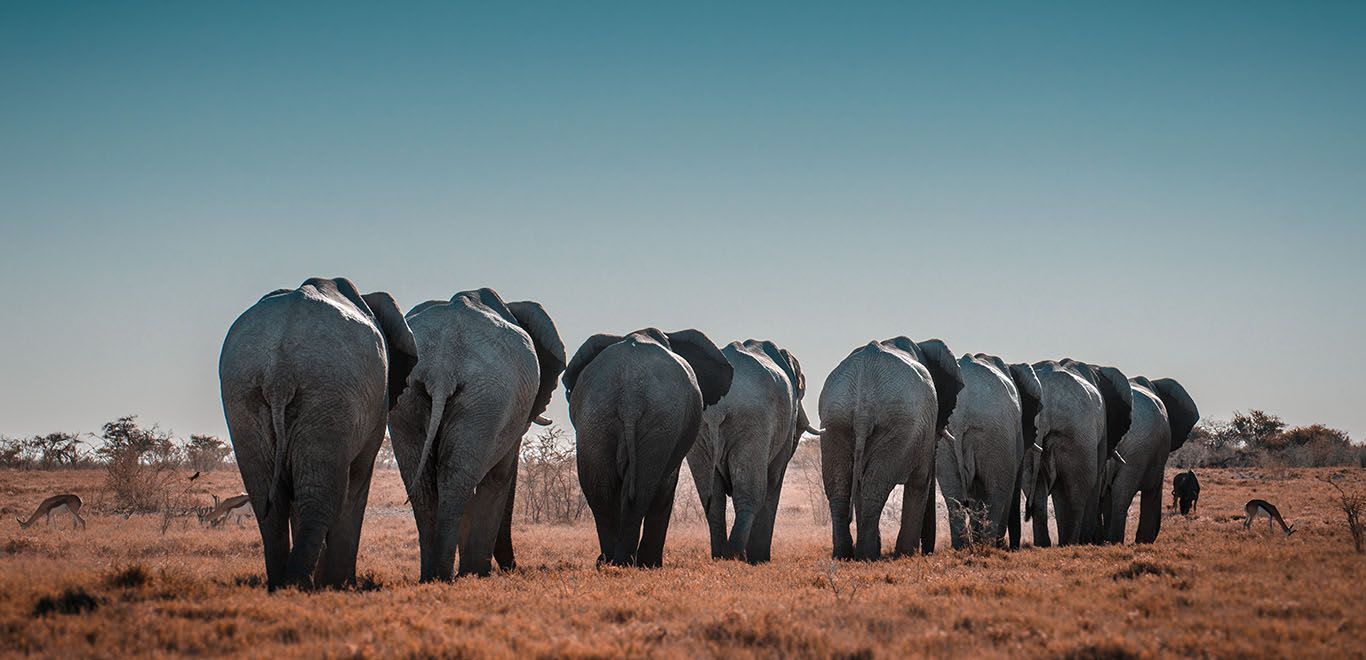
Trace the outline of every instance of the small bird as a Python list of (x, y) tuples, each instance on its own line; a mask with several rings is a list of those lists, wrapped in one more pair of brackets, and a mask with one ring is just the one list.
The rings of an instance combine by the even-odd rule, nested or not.
[(199, 472), (201, 471), (196, 471), (193, 475), (188, 478), (189, 481), (193, 481), (199, 478), (201, 473)]

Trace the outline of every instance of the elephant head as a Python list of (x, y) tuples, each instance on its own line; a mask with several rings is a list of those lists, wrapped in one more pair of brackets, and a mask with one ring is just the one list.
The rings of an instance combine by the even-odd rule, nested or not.
[[(669, 349), (687, 362), (694, 374), (701, 394), (704, 408), (714, 405), (729, 391), (734, 370), (719, 349), (701, 331), (689, 329), (666, 333), (654, 328), (646, 328), (632, 334), (642, 334)], [(582, 371), (607, 347), (626, 339), (623, 335), (597, 334), (587, 339), (570, 361), (564, 371), (562, 379), (568, 396), (573, 390)]]
[(796, 357), (787, 350), (779, 347), (771, 341), (758, 342), (765, 354), (784, 371), (792, 385), (793, 407), (795, 414), (792, 443), (794, 450), (803, 433), (818, 434), (818, 431), (811, 427), (809, 418), (804, 408), (803, 399), (806, 392), (806, 381), (800, 364)]
[(1171, 435), (1171, 451), (1177, 450), (1186, 442), (1200, 417), (1196, 404), (1184, 388), (1175, 379), (1163, 378), (1152, 382), (1153, 390), (1167, 409)]
[(929, 372), (935, 387), (938, 404), (936, 427), (937, 434), (943, 432), (956, 405), (957, 397), (964, 385), (960, 367), (952, 352), (943, 341), (937, 338), (914, 342), (903, 336), (885, 340), (883, 343), (907, 352), (914, 356)]
[(1071, 368), (1092, 384), (1100, 393), (1104, 404), (1106, 420), (1106, 455), (1112, 454), (1131, 424), (1133, 401), (1132, 390), (1127, 377), (1117, 368), (1090, 364), (1064, 358), (1060, 363), (1065, 367)]

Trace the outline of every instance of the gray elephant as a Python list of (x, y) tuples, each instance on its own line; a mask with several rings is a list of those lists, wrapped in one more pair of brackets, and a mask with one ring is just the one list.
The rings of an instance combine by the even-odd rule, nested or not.
[(1123, 543), (1128, 511), (1136, 494), (1141, 492), (1140, 515), (1136, 543), (1155, 542), (1160, 529), (1165, 465), (1170, 452), (1180, 448), (1188, 438), (1199, 418), (1199, 412), (1194, 401), (1183, 387), (1173, 379), (1149, 380), (1143, 377), (1130, 378), (1133, 405), (1131, 426), (1106, 461), (1101, 490), (1101, 511), (1107, 542)]
[(1026, 500), (1025, 517), (1033, 521), (1035, 546), (1051, 545), (1047, 521), (1047, 499), (1052, 496), (1060, 544), (1092, 543), (1100, 540), (1100, 484), (1106, 458), (1127, 430), (1130, 422), (1132, 399), (1126, 377), (1117, 369), (1066, 359), (1033, 364), (1043, 395), (1034, 442), (1027, 449), (1024, 459), (1022, 482)]
[(1040, 385), (1029, 365), (1008, 366), (997, 356), (978, 354), (962, 356), (958, 362), (964, 384), (945, 434), (940, 437), (936, 454), (936, 475), (948, 506), (952, 544), (955, 549), (964, 547), (970, 537), (999, 544), (1009, 531), (1011, 549), (1020, 545), (1020, 491), (1022, 458), (1025, 450), (1025, 410), (1031, 417), (1027, 425), (1032, 428), (1041, 395)]
[(652, 327), (623, 336), (600, 334), (589, 338), (570, 360), (563, 377), (576, 436), (577, 464), (580, 484), (595, 520), (600, 546), (599, 562), (648, 567), (660, 567), (680, 466), (697, 437), (704, 407), (713, 405), (729, 392), (734, 370), (716, 346), (698, 330), (685, 330), (666, 334)]
[(495, 291), (487, 288), (455, 294), (449, 301), (429, 301), (414, 307), (407, 316), (422, 357), (411, 373), (408, 392), (399, 401), (389, 421), (394, 452), (413, 507), (421, 551), (421, 580), (451, 580), (455, 555), (459, 551), (459, 574), (488, 575), (493, 556), (504, 571), (516, 566), (511, 541), (511, 525), (519, 451), (523, 435), (546, 408), (565, 364), (565, 350), (552, 319), (537, 302), (504, 302)]
[[(791, 353), (771, 342), (751, 339), (744, 342), (733, 342), (720, 350), (734, 371), (729, 393), (704, 411), (698, 438), (686, 457), (709, 523), (713, 558), (740, 558), (756, 564), (770, 560), (773, 529), (786, 468), (803, 432), (812, 431), (802, 401), (807, 386), (799, 362)], [(728, 542), (725, 528), (727, 495), (733, 500), (735, 519)]]
[[(895, 555), (911, 555), (919, 548), (927, 553), (934, 550), (936, 519), (934, 512), (935, 447), (938, 436), (944, 430), (963, 384), (960, 368), (946, 344), (936, 339), (916, 343), (902, 336), (880, 342), (872, 342), (852, 352), (829, 374), (819, 400), (822, 476), (832, 516), (832, 555), (837, 559), (875, 559), (881, 557), (880, 517), (893, 487), (903, 485), (901, 525), (895, 547)], [(857, 543), (851, 535), (850, 522), (857, 524)]]
[(262, 537), (268, 587), (341, 586), (354, 581), (359, 538), (375, 458), (383, 438), (389, 407), (399, 398), (418, 355), (415, 341), (394, 300), (386, 292), (361, 295), (349, 280), (313, 278), (294, 290), (282, 289), (267, 295), (237, 318), (224, 341), (219, 364), (222, 400), (235, 455)]

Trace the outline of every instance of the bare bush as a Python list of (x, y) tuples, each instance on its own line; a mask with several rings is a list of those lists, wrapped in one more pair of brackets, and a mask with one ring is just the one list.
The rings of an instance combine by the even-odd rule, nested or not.
[(586, 511), (586, 502), (578, 485), (574, 448), (561, 428), (553, 425), (539, 432), (530, 441), (524, 440), (521, 449), (515, 511), (525, 522), (571, 524), (580, 520)]
[(1363, 510), (1366, 510), (1366, 492), (1354, 488), (1350, 493), (1344, 488), (1332, 477), (1323, 479), (1328, 483), (1339, 493), (1339, 506), (1345, 515), (1347, 527), (1352, 537), (1356, 553), (1366, 552), (1366, 520), (1363, 520)]
[(135, 416), (127, 416), (104, 425), (101, 437), (104, 443), (97, 452), (106, 460), (106, 487), (114, 494), (117, 511), (127, 514), (170, 510), (172, 489), (179, 479), (180, 449), (175, 445), (173, 436), (155, 426), (145, 429), (137, 425)]

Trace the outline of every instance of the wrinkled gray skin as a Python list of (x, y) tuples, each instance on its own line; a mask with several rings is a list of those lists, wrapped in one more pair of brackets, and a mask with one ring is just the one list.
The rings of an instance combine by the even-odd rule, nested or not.
[(382, 441), (390, 401), (396, 400), (418, 355), (414, 339), (393, 300), (386, 292), (361, 296), (349, 280), (313, 278), (293, 290), (279, 290), (264, 297), (235, 321), (224, 342), (218, 368), (223, 404), (238, 466), (261, 533), (269, 588), (322, 586), (337, 587), (354, 582), (358, 543), (376, 453)]
[(1022, 479), (1026, 500), (1026, 518), (1033, 521), (1034, 545), (1047, 547), (1051, 543), (1047, 522), (1047, 498), (1052, 497), (1060, 544), (1093, 543), (1103, 541), (1100, 513), (1101, 478), (1106, 458), (1130, 425), (1132, 397), (1126, 378), (1116, 369), (1065, 359), (1059, 362), (1039, 362), (1033, 366), (1042, 387), (1043, 396), (1040, 413), (1036, 421), (1036, 441), (1026, 450)]
[(1177, 381), (1170, 379), (1151, 381), (1142, 377), (1130, 379), (1133, 397), (1132, 424), (1106, 462), (1102, 487), (1102, 514), (1107, 543), (1123, 543), (1128, 511), (1136, 494), (1141, 492), (1139, 525), (1135, 539), (1137, 543), (1153, 543), (1160, 530), (1165, 465), (1170, 452), (1180, 448), (1188, 438), (1199, 418), (1198, 408), (1191, 397)]
[(696, 440), (704, 407), (714, 404), (729, 391), (734, 370), (716, 346), (698, 330), (686, 330), (666, 334), (652, 327), (624, 336), (600, 334), (589, 338), (569, 362), (563, 377), (576, 436), (577, 462), (580, 484), (595, 520), (600, 544), (599, 562), (648, 567), (660, 567), (681, 462)]
[(414, 510), (421, 552), (421, 580), (451, 580), (455, 555), (459, 553), (459, 574), (488, 575), (494, 556), (504, 571), (516, 566), (511, 541), (511, 524), (519, 447), (530, 423), (545, 410), (565, 364), (564, 348), (553, 322), (537, 302), (503, 302), (496, 292), (487, 288), (455, 294), (449, 302), (433, 301), (416, 306), (407, 316), (421, 356), (390, 419), (392, 446)]
[[(813, 431), (801, 402), (805, 392), (805, 379), (797, 359), (771, 341), (732, 342), (721, 351), (734, 370), (730, 391), (716, 404), (705, 409), (698, 439), (686, 457), (709, 524), (713, 558), (736, 558), (758, 563), (771, 559), (771, 540), (785, 471), (803, 432)], [(727, 495), (733, 499), (735, 518), (728, 541), (725, 528)]]
[[(834, 559), (878, 559), (881, 555), (880, 515), (894, 486), (903, 485), (901, 526), (895, 546), (895, 555), (911, 555), (918, 549), (932, 553), (935, 539), (934, 482), (936, 441), (951, 414), (963, 383), (958, 364), (945, 344), (937, 339), (916, 343), (902, 336), (857, 348), (829, 374), (820, 397), (822, 476), (832, 516), (832, 552)], [(857, 524), (857, 543), (850, 532), (851, 521)]]
[[(952, 543), (955, 549), (964, 547), (970, 537), (1000, 544), (1009, 530), (1011, 548), (1018, 548), (1020, 541), (1020, 484), (1022, 459), (1025, 447), (1022, 411), (1033, 400), (1030, 415), (1036, 414), (1040, 387), (1029, 365), (1017, 365), (1026, 381), (1018, 388), (1009, 367), (996, 355), (963, 355), (958, 362), (964, 384), (948, 424), (948, 433), (940, 437), (936, 453), (936, 475), (948, 507)], [(969, 510), (986, 514), (969, 518), (964, 506)]]

